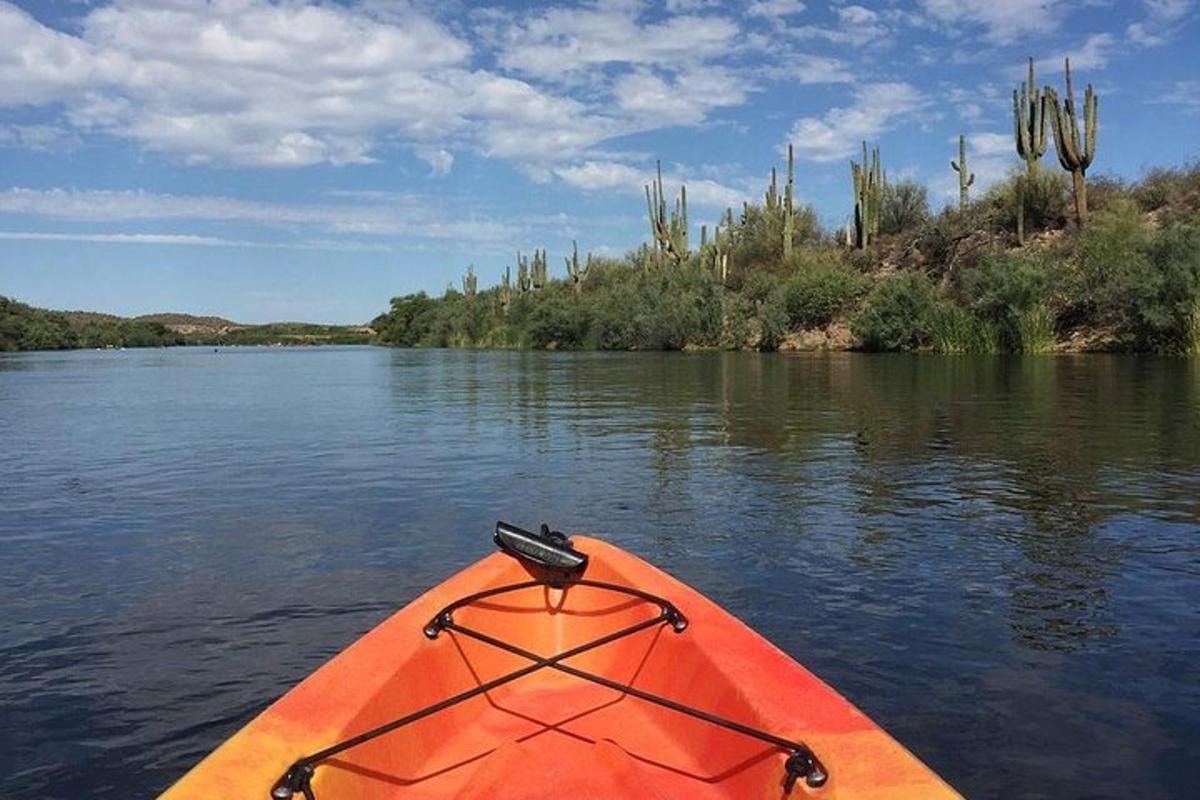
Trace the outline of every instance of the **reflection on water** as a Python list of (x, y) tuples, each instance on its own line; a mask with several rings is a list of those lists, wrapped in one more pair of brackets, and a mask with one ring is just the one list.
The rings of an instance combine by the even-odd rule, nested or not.
[(142, 797), (163, 787), (275, 696), (422, 589), (487, 551), (487, 528), (498, 517), (597, 532), (655, 561), (718, 600), (847, 694), (971, 797), (1118, 797), (1135, 781), (1139, 797), (1189, 797), (1200, 775), (1200, 362), (1149, 358), (951, 358), (839, 354), (827, 356), (432, 352), (349, 348), (44, 354), (0, 357), (0, 703), (0, 797)]

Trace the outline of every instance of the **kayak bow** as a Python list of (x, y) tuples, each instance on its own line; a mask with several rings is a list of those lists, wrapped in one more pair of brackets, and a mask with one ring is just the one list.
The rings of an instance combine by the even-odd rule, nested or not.
[(495, 553), (433, 588), (336, 656), (236, 733), (164, 794), (166, 799), (231, 798), (334, 800), (341, 798), (644, 798), (651, 800), (694, 798), (957, 798), (955, 791), (844, 698), (728, 613), (692, 589), (623, 550), (594, 539), (530, 532), (500, 523), (495, 538), (506, 555)]

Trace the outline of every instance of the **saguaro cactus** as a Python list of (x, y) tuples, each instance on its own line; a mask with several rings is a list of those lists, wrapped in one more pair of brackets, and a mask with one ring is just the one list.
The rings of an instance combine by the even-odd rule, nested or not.
[(713, 268), (722, 285), (726, 285), (730, 267), (734, 225), (732, 208), (727, 207), (726, 213), (719, 224), (715, 227), (712, 244), (713, 262)]
[(1025, 194), (1027, 185), (1032, 183), (1036, 177), (1039, 160), (1046, 150), (1047, 144), (1045, 107), (1049, 99), (1040, 92), (1035, 82), (1033, 58), (1028, 59), (1028, 79), (1020, 88), (1013, 90), (1014, 135), (1017, 154), (1026, 162), (1026, 174), (1025, 183), (1018, 186), (1018, 200), (1017, 223), (1018, 241), (1024, 244), (1025, 214)]
[(585, 265), (581, 267), (578, 248), (577, 241), (573, 241), (573, 251), (571, 257), (564, 257), (568, 276), (572, 284), (573, 289), (577, 292), (581, 291), (583, 282), (590, 270), (592, 265), (592, 255), (588, 253)]
[(498, 296), (502, 312), (506, 312), (511, 302), (512, 296), (511, 267), (506, 267), (500, 284)]
[(547, 255), (545, 249), (539, 250), (535, 248), (530, 274), (531, 280), (531, 285), (534, 290), (539, 290), (545, 287), (548, 282), (548, 272)]
[(523, 256), (518, 251), (517, 256), (517, 265), (518, 269), (517, 280), (517, 288), (520, 294), (524, 294), (532, 290), (532, 281), (529, 268), (528, 258)]
[(851, 170), (855, 201), (854, 222), (854, 245), (860, 249), (868, 247), (878, 234), (884, 182), (884, 174), (881, 165), (878, 145), (869, 154), (865, 140), (862, 144), (862, 163), (851, 161)]
[(790, 142), (788, 146), (787, 177), (783, 202), (783, 255), (785, 259), (791, 258), (795, 228), (794, 185), (794, 155), (793, 146)]
[(681, 185), (679, 197), (676, 201), (674, 211), (668, 216), (667, 203), (662, 179), (661, 162), (657, 162), (655, 182), (645, 187), (648, 212), (652, 237), (657, 255), (668, 257), (677, 264), (688, 256), (688, 223), (686, 185)]
[(969, 187), (973, 184), (975, 177), (974, 173), (970, 173), (966, 165), (966, 156), (965, 135), (959, 134), (959, 157), (958, 161), (951, 160), (951, 165), (958, 175), (960, 195), (960, 210), (965, 210), (969, 203)]
[(1080, 226), (1086, 225), (1087, 218), (1086, 171), (1094, 159), (1096, 146), (1098, 102), (1090, 82), (1086, 87), (1083, 106), (1083, 139), (1080, 139), (1079, 115), (1076, 109), (1069, 61), (1065, 58), (1066, 99), (1060, 106), (1056, 92), (1050, 86), (1045, 89), (1047, 99), (1054, 111), (1052, 127), (1058, 157), (1062, 168), (1072, 174), (1077, 221)]
[(475, 296), (477, 289), (477, 277), (473, 271), (473, 266), (469, 266), (466, 275), (462, 278), (463, 294), (469, 297)]

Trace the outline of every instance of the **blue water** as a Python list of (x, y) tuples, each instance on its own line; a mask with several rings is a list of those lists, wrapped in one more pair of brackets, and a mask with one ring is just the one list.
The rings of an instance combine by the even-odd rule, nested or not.
[(635, 551), (710, 595), (837, 687), (969, 797), (1194, 797), (1200, 782), (1200, 361), (1121, 358), (944, 358), (928, 356), (695, 354), (552, 354), (370, 349), (200, 349), (0, 355), (0, 798), (128, 798), (154, 795), (296, 681), (428, 586), (489, 551), (489, 531), (496, 518), (594, 532)]

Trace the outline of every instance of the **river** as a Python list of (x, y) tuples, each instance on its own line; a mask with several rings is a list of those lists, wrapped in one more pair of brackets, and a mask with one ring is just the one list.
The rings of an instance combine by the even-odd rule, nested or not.
[(1200, 361), (1106, 356), (1022, 358), (834, 354), (575, 354), (400, 350), (348, 347), (45, 353), (0, 356), (0, 793), (6, 799), (146, 797), (160, 791), (275, 697), (425, 588), (490, 551), (489, 531), (497, 518), (595, 533), (632, 550), (708, 594), (840, 690), (970, 798), (1192, 798), (1200, 781)]

